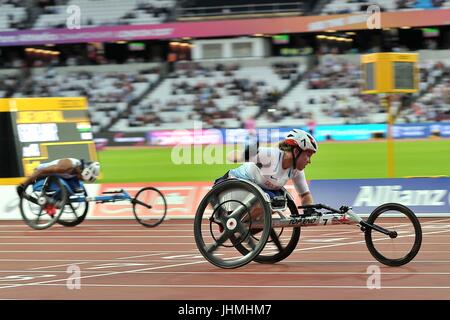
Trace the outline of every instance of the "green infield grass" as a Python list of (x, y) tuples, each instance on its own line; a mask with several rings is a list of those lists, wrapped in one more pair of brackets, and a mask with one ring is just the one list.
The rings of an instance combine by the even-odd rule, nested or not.
[[(240, 164), (175, 164), (172, 158), (172, 148), (145, 148), (132, 147), (116, 149), (112, 148), (98, 152), (98, 156), (102, 166), (102, 178), (99, 182), (125, 182), (196, 181), (211, 181), (224, 174), (228, 170), (236, 167)], [(312, 162), (305, 170), (308, 179), (339, 179), (362, 178), (387, 178), (387, 145), (385, 141), (375, 141), (373, 142), (328, 142), (319, 144), (319, 152), (312, 158)], [(450, 176), (450, 139), (431, 139), (423, 140), (395, 141), (395, 177), (440, 176)], [(194, 154), (202, 157), (201, 162), (205, 160), (204, 154), (212, 154), (208, 148), (196, 147), (195, 151), (192, 147), (190, 160), (187, 152), (177, 154), (186, 156), (185, 162), (194, 162)], [(216, 154), (213, 160), (224, 163), (227, 149)]]

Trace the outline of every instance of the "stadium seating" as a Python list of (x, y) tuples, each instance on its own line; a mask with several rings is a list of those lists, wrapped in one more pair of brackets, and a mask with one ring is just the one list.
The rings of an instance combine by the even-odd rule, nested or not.
[(384, 11), (412, 10), (433, 9), (444, 8), (449, 6), (450, 2), (445, 0), (439, 1), (425, 0), (421, 1), (399, 0), (395, 1), (391, 0), (372, 0), (368, 1), (360, 0), (333, 0), (326, 4), (321, 14), (338, 14), (343, 13), (366, 12), (368, 6), (373, 5), (377, 5)]
[(192, 128), (192, 120), (202, 120), (206, 127), (241, 127), (244, 120), (256, 117), (260, 112), (265, 100), (275, 99), (275, 95), (281, 94), (296, 77), (306, 69), (305, 65), (294, 63), (274, 63), (270, 65), (239, 67), (236, 62), (225, 65), (197, 65), (193, 68), (183, 69), (182, 65), (176, 71), (148, 96), (132, 109), (131, 116), (122, 119), (112, 127), (112, 130), (134, 131), (156, 129), (173, 128), (175, 122), (177, 128)]
[(13, 94), (16, 87), (17, 87), (18, 81), (18, 76), (14, 70), (12, 70), (8, 72), (2, 71), (0, 74), (0, 98), (4, 98), (9, 96)]
[(133, 67), (127, 66), (129, 72), (122, 69), (113, 71), (114, 66), (62, 68), (55, 68), (36, 70), (33, 75), (14, 95), (14, 97), (35, 97), (68, 96), (85, 96), (89, 99), (90, 113), (94, 133), (106, 128), (116, 117), (126, 111), (129, 102), (140, 96), (154, 83), (159, 79), (158, 68), (150, 67), (144, 68), (138, 65)]
[[(158, 80), (157, 72), (142, 74), (140, 69), (98, 72), (103, 66), (77, 67), (88, 71), (79, 71), (76, 67), (56, 68), (38, 72), (13, 96), (88, 96), (95, 133), (108, 127), (112, 131), (132, 132), (137, 131), (192, 128), (194, 120), (202, 121), (204, 128), (218, 127), (235, 128), (242, 127), (245, 120), (255, 118), (257, 127), (303, 126), (312, 121), (323, 124), (368, 123), (385, 123), (386, 111), (378, 95), (364, 95), (360, 93), (360, 76), (357, 62), (359, 55), (324, 56), (318, 65), (307, 71), (304, 63), (263, 59), (248, 66), (240, 66), (234, 61), (223, 63), (182, 64), (153, 90), (147, 95), (143, 95), (150, 85)], [(450, 81), (450, 61), (426, 60), (421, 63), (421, 92), (413, 96), (411, 101), (401, 100), (399, 95), (392, 103), (395, 110), (402, 104), (409, 103), (399, 115), (397, 122), (432, 121), (436, 119), (446, 119), (450, 106), (450, 97), (448, 89)], [(292, 89), (279, 100), (268, 94), (273, 91), (280, 94), (293, 85)], [(139, 96), (143, 97), (139, 103), (128, 108), (128, 102)], [(296, 79), (300, 74), (302, 80), (297, 84)], [(130, 69), (130, 64), (121, 67)], [(334, 81), (321, 81), (328, 78)]]
[[(320, 65), (308, 72), (304, 80), (279, 101), (278, 108), (282, 110), (286, 109), (285, 113), (292, 119), (296, 114), (300, 123), (305, 124), (312, 119), (321, 124), (372, 123), (385, 123), (387, 118), (386, 111), (378, 95), (368, 95), (360, 94), (360, 73), (357, 62), (350, 59), (345, 60), (342, 56), (324, 56)], [(392, 106), (395, 111), (403, 104), (407, 104), (398, 115), (397, 122), (433, 121), (439, 118), (446, 117), (446, 113), (450, 110), (450, 96), (448, 88), (450, 81), (450, 60), (438, 61), (440, 60), (423, 60), (420, 65), (421, 76), (420, 93), (412, 95), (412, 103), (399, 95), (395, 95)], [(268, 112), (263, 114), (257, 124), (259, 126), (269, 126), (275, 118)]]
[(308, 14), (315, 5), (316, 1), (310, 0), (305, 0), (301, 1), (295, 0), (285, 0), (277, 3), (270, 0), (230, 0), (226, 1), (192, 0), (180, 1), (177, 10), (177, 20), (184, 20), (218, 19), (249, 16), (254, 17), (276, 15), (299, 15)]
[(421, 64), (421, 93), (417, 100), (412, 104), (410, 108), (405, 108), (401, 113), (399, 121), (402, 122), (439, 121), (446, 120), (450, 120), (450, 59), (446, 60), (440, 61), (426, 61)]
[[(242, 60), (214, 61), (205, 61), (201, 63), (180, 62), (175, 70), (159, 83), (158, 64), (135, 64), (45, 68), (34, 68), (32, 77), (24, 82), (18, 82), (14, 68), (0, 74), (0, 96), (26, 97), (39, 96), (88, 96), (95, 133), (104, 130), (131, 132), (170, 129), (192, 129), (193, 120), (201, 121), (204, 128), (240, 128), (247, 119), (255, 119), (257, 127), (303, 126), (311, 122), (323, 124), (370, 123), (385, 123), (387, 117), (383, 102), (378, 95), (365, 95), (360, 93), (359, 55), (323, 55), (318, 64), (307, 70), (306, 61), (299, 58), (277, 58), (249, 59), (243, 64)], [(396, 122), (439, 121), (450, 119), (450, 59), (446, 59), (449, 51), (429, 51), (433, 54), (420, 53), (421, 59), (420, 67), (421, 73), (420, 92), (409, 96), (396, 95), (392, 105), (395, 111), (403, 105)], [(139, 97), (136, 104), (129, 103)], [(157, 87), (149, 88), (158, 81)]]
[(128, 1), (112, 0), (71, 0), (65, 5), (58, 5), (45, 7), (43, 14), (37, 20), (33, 29), (43, 29), (55, 27), (65, 27), (67, 18), (71, 15), (67, 12), (68, 6), (75, 5), (80, 8), (81, 18), (81, 26), (117, 25), (124, 24), (155, 24), (163, 22), (167, 17), (175, 2), (174, 0), (132, 0)]
[(25, 8), (21, 5), (21, 1), (11, 0), (0, 0), (0, 31), (12, 31), (18, 29), (21, 25), (27, 18), (27, 14)]
[[(40, 5), (36, 7), (38, 11), (38, 16), (34, 23), (33, 29), (61, 28), (66, 26), (67, 19), (72, 15), (73, 11), (67, 11), (70, 6), (74, 5), (80, 8), (81, 26), (119, 25), (126, 24), (155, 24), (164, 22), (170, 17), (175, 18), (176, 0), (132, 0), (128, 1), (112, 0), (71, 0), (67, 1), (41, 1)], [(385, 11), (434, 9), (439, 8), (450, 8), (450, 0), (420, 0), (416, 1), (406, 0), (375, 0), (371, 1), (357, 0), (330, 0), (323, 8), (320, 14), (337, 14), (342, 13), (365, 12), (368, 6), (373, 4), (378, 5)], [(29, 15), (22, 0), (0, 0), (0, 31), (10, 31), (27, 27)], [(212, 7), (219, 8), (217, 14), (243, 14), (248, 13), (249, 8), (237, 6), (233, 9), (226, 10), (220, 9), (220, 5), (227, 5), (238, 4), (226, 2), (220, 3), (188, 1), (187, 5), (195, 9), (196, 5), (202, 7), (196, 14), (200, 17), (208, 15), (204, 7)], [(306, 15), (311, 14), (317, 14), (314, 2), (283, 1), (283, 5), (287, 5), (285, 11), (293, 11), (293, 13)], [(280, 5), (261, 0), (259, 1), (252, 1), (249, 7), (264, 12), (274, 10), (279, 10), (281, 14), (284, 10)], [(180, 7), (178, 11), (189, 15), (190, 9)], [(302, 9), (296, 8), (299, 4)]]

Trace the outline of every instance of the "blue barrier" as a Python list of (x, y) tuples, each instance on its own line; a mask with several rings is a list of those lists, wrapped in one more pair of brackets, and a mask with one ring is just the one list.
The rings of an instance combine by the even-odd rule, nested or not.
[(360, 179), (338, 180), (315, 180), (311, 181), (310, 188), (316, 203), (323, 203), (334, 207), (338, 207), (344, 205), (352, 206), (357, 213), (368, 214), (372, 212), (374, 208), (384, 203), (393, 202), (400, 203), (409, 207), (417, 214), (450, 215), (450, 178), (446, 177), (441, 178), (410, 178), (388, 179)]
[[(348, 124), (346, 125), (317, 125), (314, 129), (314, 136), (319, 142), (326, 140), (345, 141), (368, 140), (372, 139), (376, 134), (387, 135), (387, 124)], [(393, 135), (395, 139), (416, 138), (427, 138), (435, 134), (444, 137), (450, 137), (450, 123), (416, 123), (414, 124), (395, 124), (393, 127)], [(292, 128), (260, 128), (255, 131), (261, 143), (280, 141)], [(245, 129), (221, 129), (224, 143), (240, 143), (244, 142), (248, 134)], [(309, 127), (299, 127), (307, 132)]]

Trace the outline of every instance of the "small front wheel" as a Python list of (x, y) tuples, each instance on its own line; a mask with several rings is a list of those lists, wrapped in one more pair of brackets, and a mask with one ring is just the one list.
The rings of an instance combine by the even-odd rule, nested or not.
[(131, 201), (132, 203), (133, 213), (137, 221), (141, 224), (147, 227), (153, 227), (157, 226), (162, 223), (165, 218), (167, 211), (167, 203), (165, 198), (161, 191), (155, 188), (151, 187), (145, 187), (138, 191), (136, 195)]
[(421, 246), (422, 238), (422, 232), (420, 222), (413, 212), (408, 208), (400, 204), (394, 203), (387, 203), (376, 208), (370, 215), (366, 223), (378, 226), (391, 232), (386, 235), (369, 227), (365, 231), (365, 237), (367, 248), (374, 258), (383, 264), (389, 266), (401, 266), (411, 261), (417, 254)]

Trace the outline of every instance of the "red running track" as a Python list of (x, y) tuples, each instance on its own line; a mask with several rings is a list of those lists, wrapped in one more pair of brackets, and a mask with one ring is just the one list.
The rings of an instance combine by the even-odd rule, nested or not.
[[(450, 218), (421, 219), (424, 237), (421, 250), (415, 259), (405, 266), (395, 268), (383, 266), (373, 259), (366, 247), (362, 233), (354, 226), (332, 226), (304, 228), (299, 245), (295, 252), (282, 262), (272, 265), (264, 265), (253, 262), (241, 268), (228, 270), (218, 268), (210, 264), (199, 253), (194, 242), (192, 220), (178, 220), (166, 221), (155, 229), (144, 228), (133, 220), (89, 220), (74, 228), (55, 226), (43, 231), (32, 230), (21, 221), (0, 221), (0, 299), (114, 299), (205, 300), (228, 299), (232, 300), (289, 299), (450, 299)], [(367, 285), (369, 276), (368, 266), (379, 265), (381, 272), (381, 289), (369, 289)], [(80, 272), (79, 289), (73, 288), (78, 283), (72, 279), (77, 267)]]

